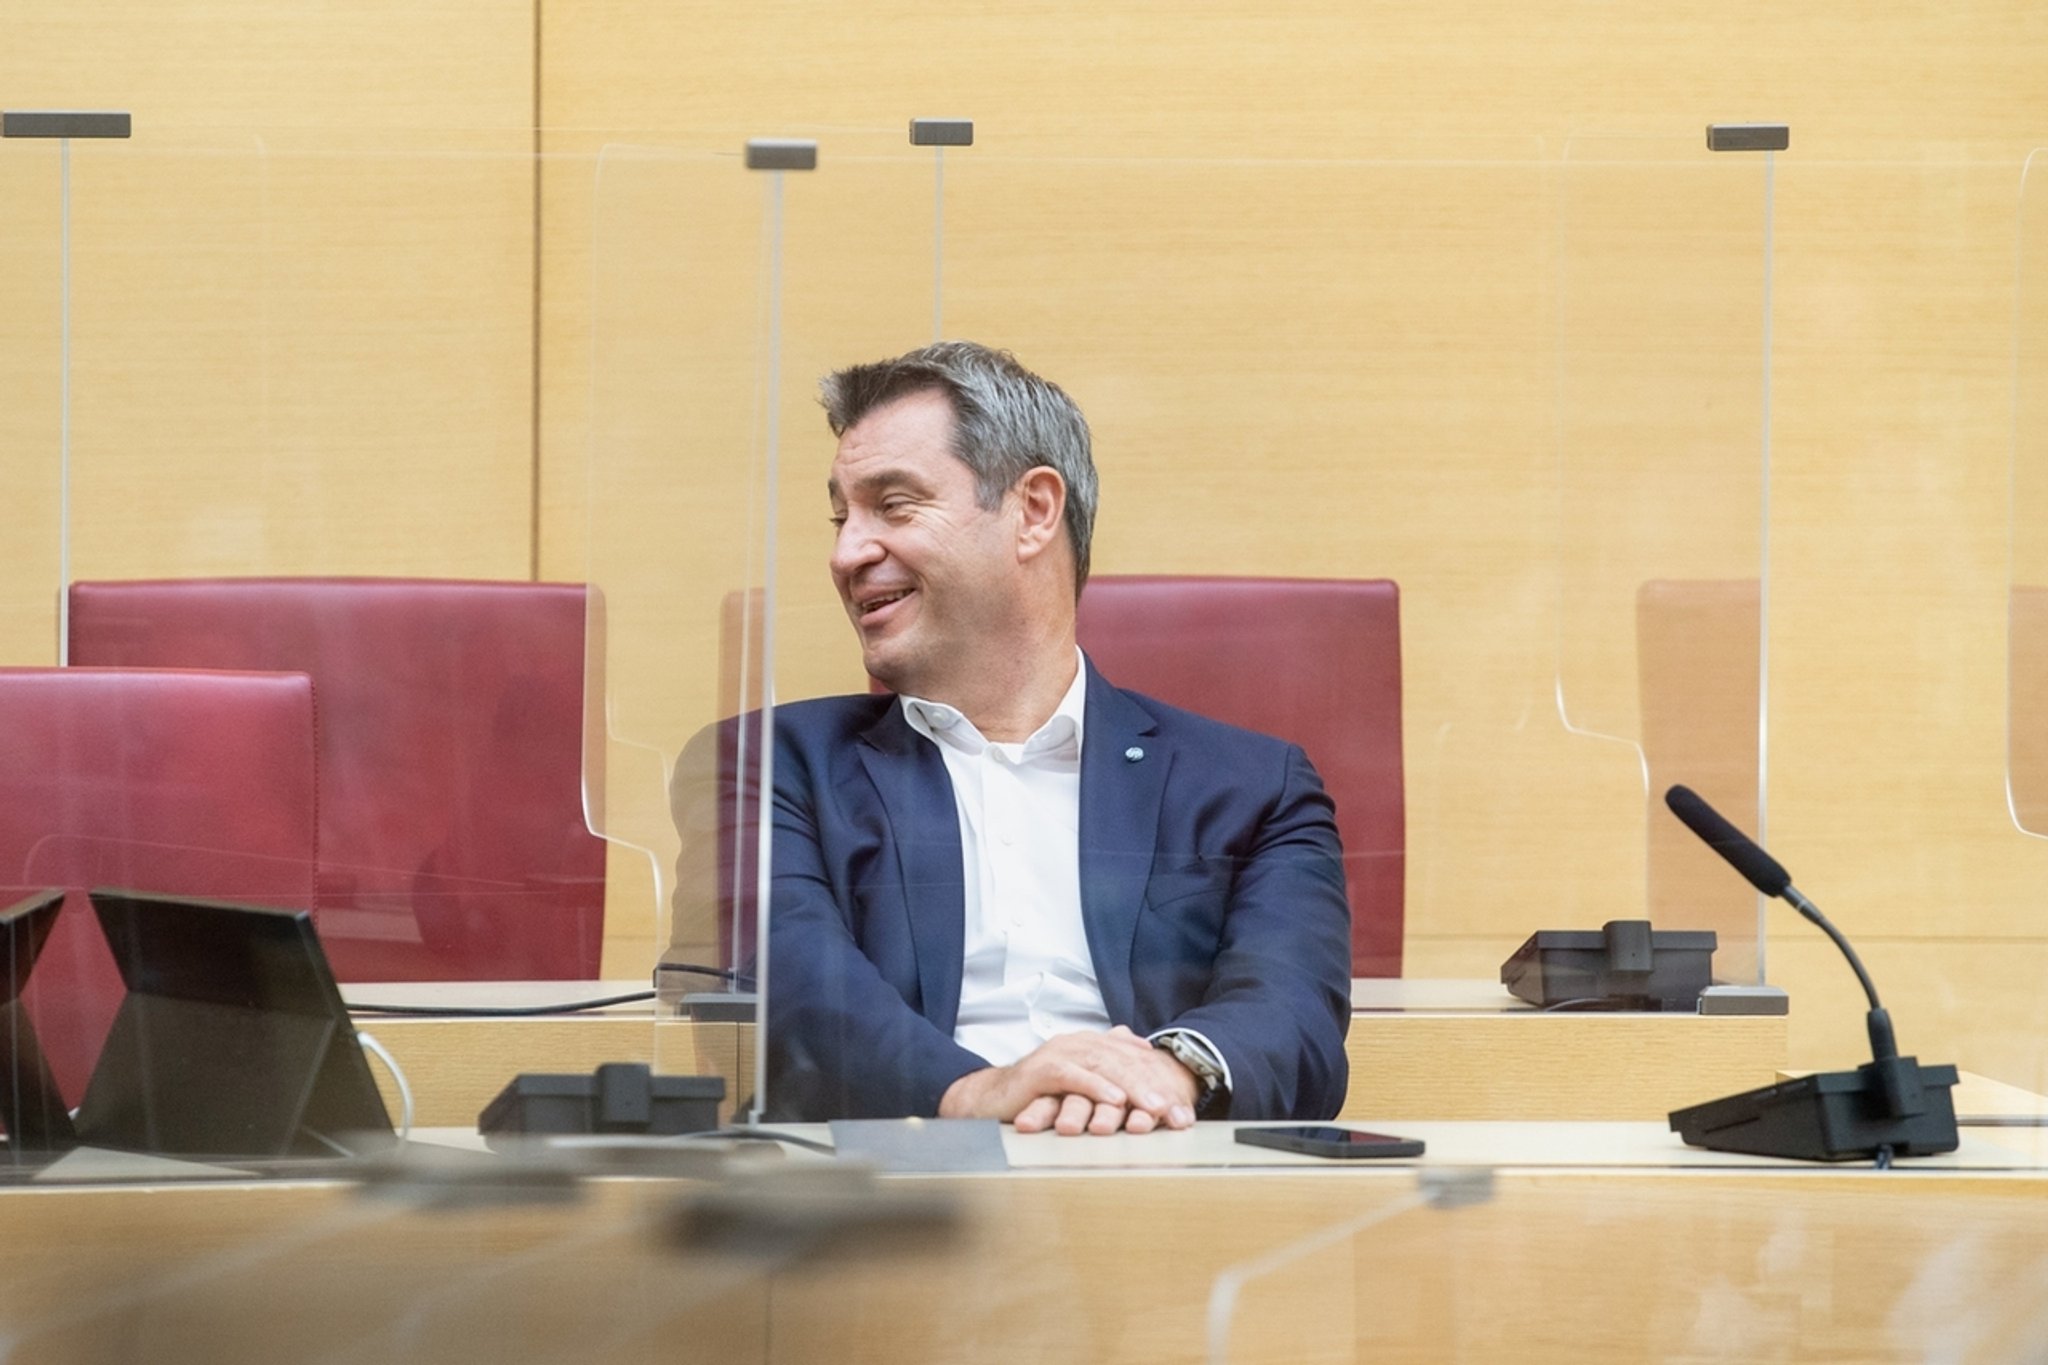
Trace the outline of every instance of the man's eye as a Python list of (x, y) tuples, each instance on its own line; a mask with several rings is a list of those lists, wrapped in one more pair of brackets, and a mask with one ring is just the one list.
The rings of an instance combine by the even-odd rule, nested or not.
[(829, 516), (828, 520), (835, 530), (843, 528), (847, 520), (846, 514), (842, 513), (836, 513)]

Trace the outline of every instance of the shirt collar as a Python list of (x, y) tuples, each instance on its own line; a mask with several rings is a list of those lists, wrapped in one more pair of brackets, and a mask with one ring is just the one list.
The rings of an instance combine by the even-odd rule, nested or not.
[[(1028, 759), (1043, 755), (1064, 756), (1078, 760), (1085, 726), (1087, 659), (1077, 646), (1075, 676), (1052, 715), (1020, 745), (1007, 746), (1020, 757)], [(899, 698), (908, 724), (926, 738), (970, 754), (980, 754), (990, 744), (958, 709), (948, 704), (905, 694)]]

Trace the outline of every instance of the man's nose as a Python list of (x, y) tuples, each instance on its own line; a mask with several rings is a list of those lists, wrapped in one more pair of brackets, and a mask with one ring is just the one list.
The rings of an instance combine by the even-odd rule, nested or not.
[(870, 533), (860, 518), (849, 515), (839, 528), (834, 543), (830, 566), (834, 576), (844, 581), (861, 569), (878, 561), (883, 556), (880, 544)]

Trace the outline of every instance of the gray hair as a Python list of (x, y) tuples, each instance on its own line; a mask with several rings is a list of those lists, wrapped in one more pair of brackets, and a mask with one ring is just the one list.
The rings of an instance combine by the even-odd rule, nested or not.
[(838, 437), (876, 408), (914, 393), (939, 390), (949, 398), (955, 418), (953, 453), (974, 472), (979, 505), (991, 511), (1026, 472), (1043, 464), (1059, 473), (1067, 486), (1064, 519), (1073, 550), (1077, 597), (1088, 576), (1098, 491), (1088, 425), (1079, 408), (1060, 387), (1024, 368), (1010, 353), (964, 340), (935, 343), (892, 359), (851, 366), (827, 375), (820, 383), (820, 397), (833, 433)]

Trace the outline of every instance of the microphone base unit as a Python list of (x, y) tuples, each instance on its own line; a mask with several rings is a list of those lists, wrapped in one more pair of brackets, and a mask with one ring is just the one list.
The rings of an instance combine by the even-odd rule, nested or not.
[[(1874, 1159), (1883, 1147), (1896, 1156), (1927, 1156), (1956, 1150), (1959, 1141), (1951, 1091), (1959, 1076), (1953, 1064), (1921, 1065), (1909, 1057), (1865, 1064), (1853, 1071), (1817, 1073), (1671, 1112), (1668, 1123), (1687, 1145), (1713, 1150), (1799, 1160), (1846, 1161)], [(1897, 1113), (1886, 1092), (1899, 1090), (1899, 1070), (1917, 1082), (1906, 1106), (1918, 1112)], [(1889, 1078), (1879, 1070), (1885, 1064), (1894, 1070)]]
[(1500, 967), (1500, 981), (1517, 997), (1544, 1008), (1566, 1006), (1582, 1008), (1604, 1002), (1606, 1007), (1647, 1011), (1694, 1012), (1711, 981), (1711, 961), (1718, 937), (1712, 930), (1653, 930), (1649, 920), (1609, 921), (1601, 930), (1543, 930), (1531, 935)]
[(703, 1023), (739, 1022), (751, 1023), (756, 1021), (759, 1009), (759, 995), (754, 992), (721, 991), (684, 993), (675, 1004), (674, 1015)]
[(495, 1148), (504, 1140), (550, 1135), (613, 1134), (677, 1136), (715, 1129), (726, 1086), (722, 1077), (655, 1075), (647, 1064), (606, 1062), (588, 1074), (519, 1074), (480, 1113), (478, 1124), (487, 1145)]

